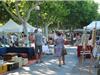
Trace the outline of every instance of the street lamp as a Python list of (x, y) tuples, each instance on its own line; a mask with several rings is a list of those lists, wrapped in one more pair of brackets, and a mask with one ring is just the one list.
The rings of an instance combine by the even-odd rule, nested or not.
[(36, 11), (40, 10), (40, 6), (37, 5), (35, 8)]
[(35, 7), (36, 15), (37, 13), (36, 19), (37, 17), (36, 22), (36, 26), (38, 29), (38, 25), (39, 13), (40, 7), (41, 6), (37, 5)]

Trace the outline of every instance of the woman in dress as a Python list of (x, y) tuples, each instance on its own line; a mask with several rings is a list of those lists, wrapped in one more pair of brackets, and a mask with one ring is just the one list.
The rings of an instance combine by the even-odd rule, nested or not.
[(64, 65), (65, 64), (65, 60), (63, 56), (64, 56), (63, 53), (64, 45), (64, 41), (63, 37), (62, 37), (60, 32), (57, 32), (57, 38), (55, 40), (55, 54), (58, 58), (59, 62), (59, 66), (61, 66), (61, 62), (62, 60)]

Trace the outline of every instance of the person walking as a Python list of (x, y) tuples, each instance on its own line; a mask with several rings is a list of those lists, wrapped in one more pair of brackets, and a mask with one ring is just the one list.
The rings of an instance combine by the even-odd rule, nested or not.
[(60, 32), (57, 32), (57, 38), (55, 40), (55, 54), (58, 58), (59, 62), (59, 66), (61, 67), (61, 62), (62, 60), (64, 65), (65, 63), (65, 59), (63, 51), (64, 53), (63, 48), (64, 50), (64, 41), (63, 37), (62, 37)]
[(36, 29), (35, 32), (35, 51), (37, 63), (40, 62), (42, 62), (42, 50), (43, 38), (42, 33), (37, 30), (39, 29)]

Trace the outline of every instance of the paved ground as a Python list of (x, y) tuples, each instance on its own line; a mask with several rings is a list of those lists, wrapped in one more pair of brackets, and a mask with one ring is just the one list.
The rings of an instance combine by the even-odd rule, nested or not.
[[(66, 65), (61, 66), (63, 67), (58, 67), (58, 64), (56, 63), (58, 63), (56, 58), (52, 55), (46, 55), (43, 57), (44, 61), (44, 62), (39, 64), (35, 64), (21, 68), (13, 71), (11, 71), (8, 73), (4, 75), (96, 75), (96, 69), (92, 68), (93, 69), (89, 70), (89, 63), (91, 62), (86, 60), (82, 65), (79, 65), (77, 56), (76, 55), (76, 49), (73, 47), (67, 47), (68, 56), (67, 54), (66, 57)], [(90, 70), (91, 72), (92, 73), (89, 72)]]

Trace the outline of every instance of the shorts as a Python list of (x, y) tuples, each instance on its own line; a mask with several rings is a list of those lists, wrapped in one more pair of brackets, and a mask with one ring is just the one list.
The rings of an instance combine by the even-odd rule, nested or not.
[(35, 53), (37, 54), (38, 53), (42, 53), (42, 45), (39, 46), (35, 45)]

